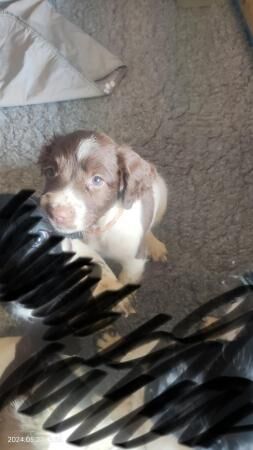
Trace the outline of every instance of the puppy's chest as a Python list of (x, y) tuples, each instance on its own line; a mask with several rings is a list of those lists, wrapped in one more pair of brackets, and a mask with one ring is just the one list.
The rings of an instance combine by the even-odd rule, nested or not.
[(114, 259), (119, 260), (125, 257), (132, 256), (136, 253), (141, 239), (143, 235), (143, 229), (141, 211), (141, 206), (138, 202), (132, 210), (125, 210), (115, 224), (102, 230), (98, 229), (97, 233), (91, 234), (87, 237), (87, 243), (94, 249), (103, 256)]

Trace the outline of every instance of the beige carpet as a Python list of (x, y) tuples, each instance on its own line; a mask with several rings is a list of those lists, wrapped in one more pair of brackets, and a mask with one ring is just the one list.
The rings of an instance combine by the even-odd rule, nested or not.
[(12, 193), (17, 192), (21, 189), (29, 189), (36, 190), (40, 191), (42, 182), (40, 175), (40, 172), (37, 166), (35, 164), (30, 166), (24, 167), (19, 167), (13, 168), (5, 166), (0, 166), (0, 192), (5, 192)]

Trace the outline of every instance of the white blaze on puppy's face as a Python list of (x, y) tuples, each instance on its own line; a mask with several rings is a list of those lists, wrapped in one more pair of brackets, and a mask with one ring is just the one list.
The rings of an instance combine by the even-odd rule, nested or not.
[(79, 162), (80, 162), (89, 156), (93, 150), (95, 150), (98, 146), (95, 136), (91, 136), (90, 138), (83, 140), (81, 142), (77, 149), (77, 158)]

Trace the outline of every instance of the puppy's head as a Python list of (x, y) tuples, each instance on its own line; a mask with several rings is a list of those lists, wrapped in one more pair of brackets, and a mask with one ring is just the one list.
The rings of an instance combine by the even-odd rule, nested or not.
[(154, 168), (128, 147), (120, 147), (106, 135), (95, 132), (82, 130), (63, 136), (55, 136), (41, 151), (39, 162), (45, 181), (44, 192), (41, 198), (41, 205), (46, 210), (56, 229), (68, 233), (79, 231), (87, 231), (94, 224), (120, 199), (124, 208), (130, 208), (136, 199), (140, 197), (145, 190), (151, 187), (151, 179), (154, 172)]

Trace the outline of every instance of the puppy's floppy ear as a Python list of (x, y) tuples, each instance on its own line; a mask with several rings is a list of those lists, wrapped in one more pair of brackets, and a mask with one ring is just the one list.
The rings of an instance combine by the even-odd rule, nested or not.
[(56, 148), (57, 141), (61, 138), (63, 139), (65, 137), (54, 133), (52, 137), (43, 145), (40, 151), (39, 157), (37, 163), (40, 167), (47, 164), (51, 162), (52, 158), (52, 153), (53, 153), (55, 148)]
[(153, 179), (155, 172), (155, 168), (149, 163), (143, 159), (135, 152), (131, 148), (127, 146), (120, 146), (118, 150), (119, 178), (119, 192), (124, 208), (129, 209), (137, 199), (141, 197), (146, 190), (151, 188)]
[(43, 145), (40, 151), (39, 157), (37, 163), (40, 167), (41, 167), (47, 163), (50, 158), (51, 152), (52, 152), (51, 143)]

